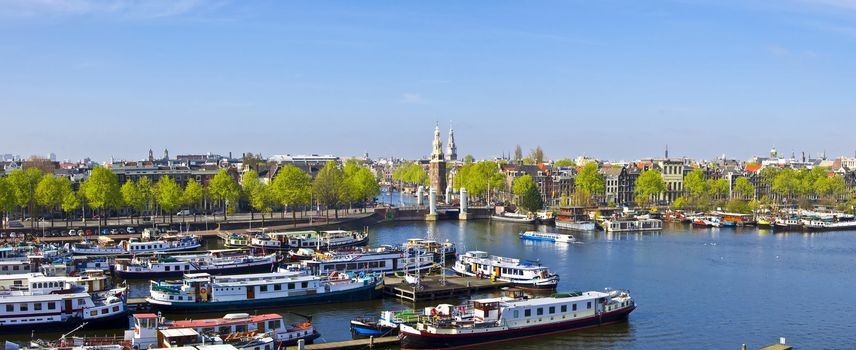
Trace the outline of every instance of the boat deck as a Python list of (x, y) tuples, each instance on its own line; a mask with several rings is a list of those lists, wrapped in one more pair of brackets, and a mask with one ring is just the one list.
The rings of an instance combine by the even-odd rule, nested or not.
[[(396, 336), (392, 336), (388, 337), (384, 337), (365, 339), (350, 340), (344, 341), (319, 343), (306, 345), (302, 349), (309, 350), (327, 350), (340, 349), (344, 350), (349, 349), (389, 348), (396, 347), (399, 342), (399, 338)], [(286, 350), (295, 350), (300, 349), (298, 346), (289, 346)]]
[(451, 298), (461, 296), (469, 296), (474, 292), (486, 290), (493, 290), (512, 286), (512, 282), (495, 282), (488, 279), (481, 279), (473, 277), (457, 276), (447, 276), (444, 286), (440, 276), (436, 276), (422, 277), (421, 288), (417, 288), (404, 282), (402, 278), (391, 276), (385, 278), (383, 291), (385, 295), (412, 302)]

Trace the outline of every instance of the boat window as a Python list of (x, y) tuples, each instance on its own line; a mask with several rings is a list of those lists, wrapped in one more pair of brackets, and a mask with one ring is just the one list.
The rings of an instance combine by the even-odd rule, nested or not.
[(20, 304), (20, 311), (28, 311), (28, 304)]
[(113, 308), (113, 312), (118, 312), (119, 310), (119, 306), (114, 306)]
[(7, 304), (6, 307), (6, 311), (9, 312), (13, 312), (14, 310), (14, 305), (10, 304)]
[(543, 308), (537, 308), (536, 313), (536, 314), (540, 316), (541, 315), (543, 315), (543, 310), (544, 312)]
[(274, 286), (274, 290), (277, 291), (282, 290), (282, 285), (280, 284), (275, 284)]
[(268, 287), (267, 285), (263, 285), (261, 286), (260, 287), (260, 292), (266, 292), (268, 291)]
[(525, 309), (524, 312), (524, 316), (526, 317), (530, 317), (531, 315), (531, 309)]
[(563, 312), (567, 312), (567, 305), (561, 305), (560, 310), (560, 312), (565, 313)]
[(555, 314), (555, 308), (554, 306), (550, 306), (548, 310), (549, 314)]
[(593, 304), (589, 301), (587, 304), (587, 309), (591, 309), (592, 305)]
[(235, 332), (246, 332), (248, 328), (247, 325), (236, 325), (235, 328)]
[(170, 266), (165, 266), (165, 271), (170, 271)]
[(295, 283), (288, 283), (288, 289), (290, 290), (295, 289)]
[(218, 332), (220, 334), (228, 334), (232, 333), (231, 331), (231, 327), (229, 326), (220, 326)]
[(39, 311), (37, 310), (42, 310), (42, 304), (40, 303), (34, 303), (34, 310)]
[(48, 302), (47, 305), (47, 309), (50, 310), (54, 310), (56, 307), (55, 302)]
[(572, 310), (575, 311), (577, 310), (577, 304), (572, 304)]
[(305, 282), (301, 282), (301, 288), (307, 288), (308, 286), (308, 282), (304, 281)]
[(189, 265), (185, 265), (184, 268), (185, 270), (189, 270)]
[(519, 316), (519, 312), (518, 310), (514, 310), (513, 313), (513, 318), (518, 318)]
[(270, 320), (272, 321), (268, 321), (268, 330), (271, 330), (280, 328), (280, 320)]

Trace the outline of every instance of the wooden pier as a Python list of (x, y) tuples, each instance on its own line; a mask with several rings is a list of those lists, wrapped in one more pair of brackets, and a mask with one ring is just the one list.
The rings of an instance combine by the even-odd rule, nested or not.
[[(368, 339), (362, 339), (333, 342), (328, 342), (305, 345), (302, 349), (309, 350), (339, 350), (360, 349), (383, 348), (387, 348), (396, 347), (399, 343), (399, 338), (396, 336), (391, 336), (389, 337), (383, 337)], [(297, 346), (289, 346), (286, 350), (296, 350), (300, 348)]]
[(512, 286), (512, 283), (506, 282), (492, 281), (488, 279), (481, 279), (473, 277), (451, 276), (447, 276), (444, 284), (441, 276), (422, 277), (420, 286), (409, 285), (402, 278), (390, 276), (384, 278), (383, 295), (395, 297), (399, 299), (413, 302), (429, 300), (444, 299), (471, 295), (475, 292), (486, 290), (493, 290)]

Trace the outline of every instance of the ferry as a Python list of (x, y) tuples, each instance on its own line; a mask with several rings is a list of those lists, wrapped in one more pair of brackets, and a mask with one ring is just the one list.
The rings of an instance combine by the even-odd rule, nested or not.
[(431, 316), (425, 316), (416, 325), (401, 324), (399, 337), (401, 349), (434, 349), (479, 346), (518, 339), (564, 332), (607, 325), (626, 321), (629, 315), (637, 307), (627, 291), (612, 291), (606, 292), (590, 291), (555, 294), (549, 297), (542, 297), (529, 299), (504, 297), (473, 300), (471, 304), (459, 306), (443, 305), (431, 309)]
[(372, 337), (395, 336), (399, 334), (399, 325), (404, 323), (415, 324), (419, 319), (420, 315), (411, 311), (382, 311), (379, 318), (375, 318), (368, 316), (357, 318), (350, 321), (350, 331), (353, 339), (363, 339)]
[(150, 296), (145, 299), (149, 304), (158, 309), (195, 311), (206, 310), (241, 309), (271, 307), (286, 307), (295, 305), (366, 300), (375, 297), (382, 286), (382, 278), (375, 276), (356, 276), (334, 273), (328, 277), (312, 276), (298, 272), (286, 271), (281, 269), (276, 272), (256, 274), (213, 276), (207, 273), (186, 274), (181, 281), (150, 281)]
[(133, 238), (116, 244), (109, 244), (113, 240), (105, 236), (99, 237), (99, 243), (93, 243), (89, 241), (72, 244), (70, 249), (73, 254), (78, 255), (118, 255), (166, 252), (193, 250), (201, 247), (201, 242), (198, 237), (191, 235), (188, 236), (181, 236), (165, 237), (161, 239), (152, 241), (141, 241)]
[(129, 259), (117, 259), (114, 266), (114, 272), (118, 277), (132, 279), (174, 276), (180, 276), (186, 273), (233, 274), (238, 273), (269, 272), (274, 269), (279, 259), (276, 253), (260, 256), (256, 256), (248, 254), (228, 254), (236, 252), (233, 250), (217, 250), (202, 254), (144, 257), (136, 257)]
[(307, 344), (312, 344), (320, 335), (310, 322), (291, 325), (287, 324), (283, 316), (273, 313), (252, 315), (245, 313), (227, 314), (221, 318), (190, 320), (179, 320), (171, 321), (161, 316), (149, 313), (132, 315), (132, 323), (133, 327), (131, 339), (134, 348), (145, 349), (157, 342), (157, 331), (164, 329), (192, 329), (199, 334), (212, 336), (227, 337), (233, 337), (237, 335), (257, 333), (267, 333), (271, 335), (279, 348), (296, 345), (301, 338)]
[(459, 256), (452, 268), (457, 274), (482, 278), (490, 278), (499, 281), (510, 282), (520, 287), (536, 289), (555, 289), (559, 281), (559, 276), (537, 262), (529, 261), (522, 261), (518, 259), (488, 255), (485, 251), (469, 251)]
[(352, 231), (335, 230), (322, 232), (310, 231), (280, 232), (264, 233), (252, 238), (250, 244), (253, 248), (280, 251), (287, 251), (292, 249), (305, 248), (312, 248), (320, 251), (348, 247), (364, 245), (368, 242), (368, 234)]
[(77, 284), (75, 280), (64, 277), (46, 277), (39, 274), (32, 274), (19, 284), (14, 282), (12, 287), (0, 286), (0, 332), (30, 330), (36, 327), (56, 327), (56, 329), (71, 329), (84, 322), (93, 325), (107, 324), (125, 318), (125, 305), (126, 288), (115, 288), (101, 292), (89, 293), (85, 285)]
[(604, 220), (602, 225), (604, 230), (608, 232), (623, 232), (646, 231), (651, 231), (662, 230), (662, 221), (658, 219), (652, 219), (628, 219)]
[(409, 238), (404, 244), (404, 249), (413, 249), (426, 251), (434, 254), (435, 262), (442, 262), (446, 258), (454, 259), (457, 253), (456, 247), (454, 243), (447, 240), (441, 243), (433, 240), (417, 238)]
[(545, 232), (531, 231), (527, 231), (519, 234), (520, 238), (530, 240), (545, 241), (561, 243), (573, 243), (577, 241), (574, 236), (568, 234), (564, 234)]
[(406, 250), (387, 246), (372, 250), (349, 252), (331, 252), (316, 255), (314, 259), (301, 261), (301, 265), (309, 270), (314, 275), (327, 275), (334, 272), (343, 273), (373, 273), (388, 274), (400, 271), (415, 272), (427, 271), (434, 267), (434, 254), (429, 252), (414, 250)]

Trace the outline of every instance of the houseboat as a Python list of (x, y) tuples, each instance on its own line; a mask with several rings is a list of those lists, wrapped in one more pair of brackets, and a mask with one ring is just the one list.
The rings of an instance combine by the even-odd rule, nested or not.
[(143, 241), (133, 238), (116, 244), (112, 244), (112, 239), (105, 237), (99, 237), (99, 241), (95, 243), (88, 241), (72, 244), (70, 249), (73, 254), (78, 255), (113, 255), (157, 253), (192, 250), (201, 247), (201, 242), (198, 237), (191, 235), (186, 235), (182, 236), (172, 236), (150, 241)]
[(372, 337), (395, 336), (399, 334), (399, 325), (404, 323), (411, 324), (418, 322), (420, 315), (411, 311), (382, 311), (379, 317), (366, 316), (354, 319), (350, 321), (350, 330), (353, 339), (362, 339)]
[(79, 255), (115, 255), (126, 254), (127, 250), (120, 245), (115, 243), (113, 239), (103, 236), (99, 236), (95, 242), (88, 239), (84, 241), (70, 244), (70, 250), (72, 254)]
[(34, 274), (20, 283), (15, 283), (11, 286), (0, 286), (0, 332), (30, 330), (39, 327), (47, 326), (62, 329), (74, 328), (82, 322), (86, 322), (92, 326), (104, 324), (124, 318), (126, 288), (116, 288), (101, 292), (89, 293), (85, 284), (78, 284), (66, 277), (45, 277), (38, 274)]
[(433, 240), (416, 238), (412, 238), (407, 240), (404, 244), (404, 249), (413, 249), (426, 251), (434, 254), (435, 262), (442, 262), (444, 258), (449, 258), (453, 260), (457, 253), (456, 247), (454, 243), (448, 240), (441, 243)]
[(574, 236), (567, 234), (545, 232), (531, 231), (527, 231), (519, 234), (519, 238), (528, 240), (545, 241), (561, 243), (573, 243), (577, 241)]
[(171, 321), (161, 316), (150, 314), (132, 314), (132, 335), (129, 337), (133, 346), (139, 349), (145, 349), (157, 342), (157, 331), (164, 329), (192, 329), (201, 335), (214, 336), (225, 338), (243, 334), (260, 333), (269, 333), (279, 348), (295, 345), (302, 339), (305, 343), (310, 344), (320, 336), (311, 323), (307, 322), (293, 325), (287, 324), (283, 316), (276, 314), (264, 314), (250, 315), (246, 313), (227, 314), (221, 318), (190, 320), (179, 320)]
[(646, 231), (651, 231), (662, 230), (662, 221), (658, 219), (652, 219), (626, 219), (604, 220), (602, 224), (604, 230), (608, 232), (623, 232)]
[(313, 231), (279, 232), (265, 233), (252, 238), (250, 244), (253, 248), (277, 251), (287, 251), (292, 249), (305, 248), (311, 248), (319, 251), (336, 249), (346, 247), (365, 245), (368, 241), (368, 234), (354, 231), (332, 230), (334, 231), (321, 231), (319, 232)]
[(776, 218), (774, 224), (774, 229), (778, 231), (797, 231), (802, 230), (803, 224), (799, 217), (793, 216), (792, 217)]
[(803, 224), (803, 229), (811, 231), (821, 231), (844, 230), (852, 230), (856, 229), (856, 221), (850, 220), (835, 221), (829, 220), (802, 220)]
[(149, 304), (158, 309), (175, 310), (210, 310), (241, 309), (271, 307), (286, 307), (295, 305), (364, 300), (374, 298), (382, 285), (382, 278), (375, 276), (356, 276), (334, 273), (327, 277), (312, 276), (297, 272), (281, 270), (272, 273), (214, 276), (207, 273), (185, 274), (181, 281), (151, 281), (150, 294), (146, 299)]
[(724, 226), (719, 216), (698, 216), (693, 219), (692, 225), (696, 227), (714, 227), (716, 228)]
[(529, 261), (522, 261), (518, 259), (488, 255), (485, 251), (469, 251), (459, 256), (452, 268), (457, 274), (482, 278), (490, 278), (499, 281), (510, 282), (523, 288), (542, 289), (555, 289), (559, 281), (559, 276), (537, 262)]
[(600, 326), (623, 322), (635, 308), (635, 303), (627, 291), (616, 291), (604, 292), (591, 291), (587, 292), (563, 293), (550, 296), (530, 299), (502, 297), (472, 300), (471, 304), (459, 306), (443, 305), (431, 309), (431, 316), (424, 317), (414, 325), (401, 324), (399, 337), (402, 349), (433, 349), (478, 346), (506, 341)]
[(376, 273), (385, 274), (394, 273), (399, 271), (418, 272), (430, 270), (434, 265), (434, 254), (429, 252), (410, 249), (409, 250), (386, 246), (371, 250), (348, 252), (330, 252), (316, 255), (313, 259), (300, 261), (302, 265), (315, 275), (327, 275), (334, 272), (343, 273)]
[(177, 276), (188, 273), (230, 274), (260, 272), (271, 272), (279, 261), (277, 253), (259, 256), (255, 256), (247, 253), (231, 254), (237, 252), (233, 250), (215, 250), (207, 253), (190, 255), (136, 257), (129, 259), (117, 259), (114, 268), (114, 273), (119, 277), (132, 279)]
[(596, 228), (595, 222), (589, 220), (589, 218), (585, 211), (585, 208), (579, 207), (560, 207), (559, 212), (554, 223), (558, 228), (576, 231), (594, 231)]
[(250, 241), (249, 235), (242, 234), (229, 232), (223, 232), (217, 235), (224, 240), (224, 247), (229, 248), (243, 248), (249, 246), (251, 242)]

